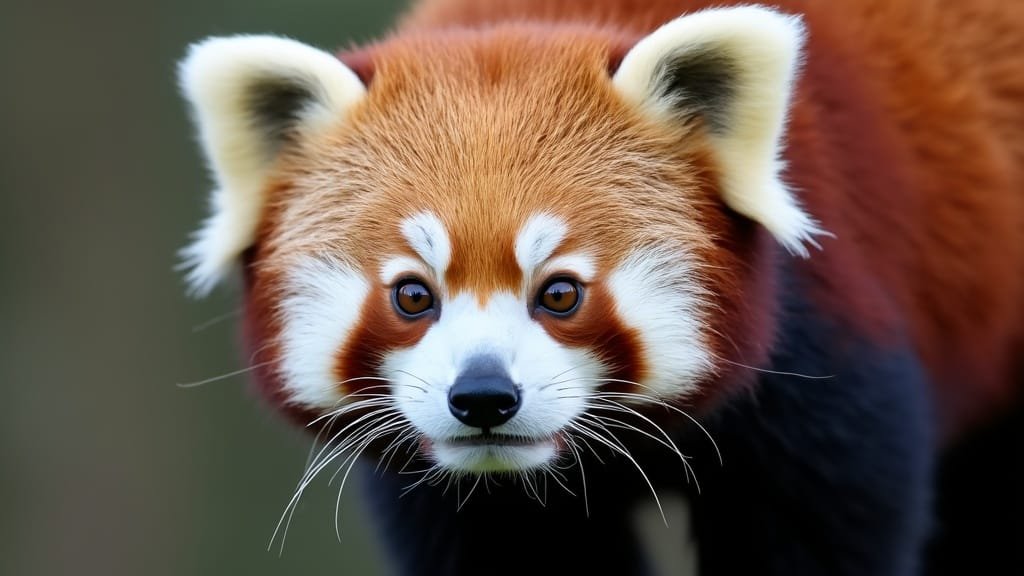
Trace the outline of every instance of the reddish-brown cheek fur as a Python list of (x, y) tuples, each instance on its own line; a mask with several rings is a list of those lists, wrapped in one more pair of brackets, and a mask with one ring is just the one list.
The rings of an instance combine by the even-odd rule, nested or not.
[(245, 295), (243, 325), (243, 343), (249, 354), (248, 360), (253, 376), (252, 381), (263, 397), (273, 403), (291, 420), (301, 426), (306, 426), (320, 415), (316, 411), (291, 403), (283, 386), (277, 367), (281, 359), (281, 349), (278, 338), (282, 328), (275, 312), (278, 308), (277, 294), (282, 278), (281, 274), (268, 269), (263, 269), (257, 264), (262, 260), (258, 242), (256, 247), (249, 249), (243, 257)]
[(558, 317), (537, 308), (532, 315), (554, 339), (564, 346), (588, 350), (595, 354), (608, 369), (607, 378), (626, 382), (609, 381), (599, 384), (601, 389), (612, 391), (633, 391), (635, 387), (627, 382), (637, 382), (644, 378), (646, 372), (642, 347), (639, 336), (635, 330), (623, 324), (615, 309), (614, 300), (602, 284), (595, 283), (585, 287), (579, 309), (570, 317)]
[(390, 290), (385, 286), (378, 285), (373, 287), (366, 301), (362, 306), (360, 318), (337, 354), (335, 371), (339, 383), (344, 383), (340, 388), (341, 393), (350, 393), (372, 386), (380, 387), (381, 382), (376, 380), (351, 380), (357, 378), (379, 376), (382, 361), (389, 351), (411, 347), (421, 339), (432, 323), (432, 316), (426, 316), (415, 319), (403, 319), (395, 311), (391, 303)]

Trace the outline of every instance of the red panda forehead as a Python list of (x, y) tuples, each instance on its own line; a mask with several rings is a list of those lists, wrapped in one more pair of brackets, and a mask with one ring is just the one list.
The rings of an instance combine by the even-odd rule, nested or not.
[(630, 247), (645, 242), (645, 237), (700, 239), (693, 199), (703, 190), (690, 163), (693, 147), (684, 135), (645, 123), (614, 93), (607, 68), (618, 40), (593, 33), (550, 37), (528, 27), (511, 27), (486, 36), (470, 33), (404, 38), (371, 49), (374, 72), (367, 96), (335, 134), (303, 145), (285, 158), (281, 192), (271, 195), (267, 221), (274, 252), (285, 254), (328, 250), (346, 257), (375, 277), (387, 258), (398, 255), (416, 256), (401, 231), (404, 222), (422, 213), (439, 218), (450, 242), (450, 260), (444, 279), (451, 289), (481, 293), (520, 288), (524, 271), (515, 254), (516, 238), (532, 218), (544, 214), (556, 216), (565, 228), (558, 252), (586, 251), (602, 270), (615, 265)]

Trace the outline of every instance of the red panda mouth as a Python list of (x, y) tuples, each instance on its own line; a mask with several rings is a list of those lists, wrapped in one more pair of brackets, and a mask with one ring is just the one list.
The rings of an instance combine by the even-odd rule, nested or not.
[(444, 440), (445, 444), (455, 447), (470, 446), (507, 446), (511, 447), (524, 446), (532, 446), (552, 440), (546, 437), (542, 438), (505, 434), (497, 434), (486, 432), (480, 434), (448, 438)]
[(542, 467), (558, 457), (564, 447), (564, 442), (559, 432), (552, 435), (535, 436), (489, 433), (450, 437), (432, 441), (425, 438), (421, 438), (421, 450), (440, 466), (472, 473), (503, 472), (532, 469)]

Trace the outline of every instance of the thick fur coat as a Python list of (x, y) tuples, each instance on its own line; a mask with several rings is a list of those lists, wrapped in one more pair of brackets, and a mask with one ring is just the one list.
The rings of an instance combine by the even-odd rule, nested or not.
[(325, 445), (308, 476), (355, 452), (384, 464), (366, 475), (371, 516), (402, 574), (644, 573), (648, 568), (629, 518), (636, 504), (660, 491), (680, 491), (690, 498), (700, 574), (938, 574), (1002, 566), (1021, 539), (1021, 387), (1024, 352), (1024, 4), (1001, 1), (780, 0), (768, 8), (676, 0), (424, 0), (386, 39), (336, 56), (272, 36), (213, 39), (196, 45), (180, 69), (217, 185), (210, 217), (184, 252), (194, 290), (203, 293), (243, 263), (248, 338), (260, 388), (274, 404), (304, 424), (315, 421)]

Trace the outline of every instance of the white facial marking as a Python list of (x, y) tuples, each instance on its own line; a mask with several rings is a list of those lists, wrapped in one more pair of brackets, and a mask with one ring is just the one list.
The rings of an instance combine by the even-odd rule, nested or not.
[(429, 212), (424, 212), (406, 219), (402, 223), (402, 232), (412, 249), (430, 266), (437, 279), (442, 279), (449, 265), (451, 254), (451, 246), (447, 232), (441, 220), (435, 215)]
[(695, 278), (696, 274), (686, 255), (670, 251), (649, 250), (632, 253), (611, 275), (608, 283), (614, 298), (617, 313), (624, 323), (635, 329), (641, 340), (649, 373), (644, 381), (645, 391), (664, 398), (676, 398), (696, 390), (696, 381), (712, 369), (711, 355), (704, 340), (703, 308), (704, 292)]
[(522, 227), (516, 239), (514, 251), (518, 265), (523, 272), (528, 275), (553, 254), (565, 237), (567, 230), (566, 223), (561, 219), (548, 213), (542, 213), (531, 216)]
[(400, 277), (406, 274), (413, 273), (420, 274), (426, 276), (428, 272), (420, 261), (414, 258), (403, 256), (399, 256), (387, 259), (380, 268), (380, 278), (383, 284), (390, 284), (396, 281)]
[(340, 387), (334, 372), (334, 365), (337, 352), (345, 343), (350, 332), (357, 321), (369, 288), (368, 282), (359, 272), (341, 262), (309, 258), (289, 273), (288, 294), (281, 300), (283, 327), (281, 339), (283, 345), (281, 365), (283, 385), (293, 403), (306, 406), (324, 408), (333, 407), (341, 398)]
[(552, 258), (543, 265), (540, 270), (540, 276), (547, 276), (559, 272), (568, 272), (573, 274), (580, 280), (584, 282), (589, 282), (594, 278), (596, 271), (594, 260), (590, 255), (583, 253), (574, 253)]
[[(582, 411), (585, 392), (595, 387), (594, 379), (606, 372), (601, 362), (586, 350), (569, 348), (558, 343), (531, 317), (522, 297), (500, 291), (492, 295), (482, 308), (474, 294), (461, 294), (443, 303), (441, 317), (415, 346), (390, 353), (383, 363), (383, 374), (395, 381), (394, 394), (403, 413), (433, 445), (433, 456), (440, 464), (450, 468), (471, 471), (488, 471), (532, 468), (547, 464), (556, 452), (552, 437)], [(516, 415), (506, 423), (492, 429), (493, 433), (514, 435), (538, 439), (535, 443), (522, 446), (486, 446), (452, 445), (451, 439), (477, 435), (481, 430), (464, 425), (452, 415), (448, 406), (448, 391), (469, 360), (482, 353), (500, 360), (510, 377), (520, 389), (521, 405)]]

